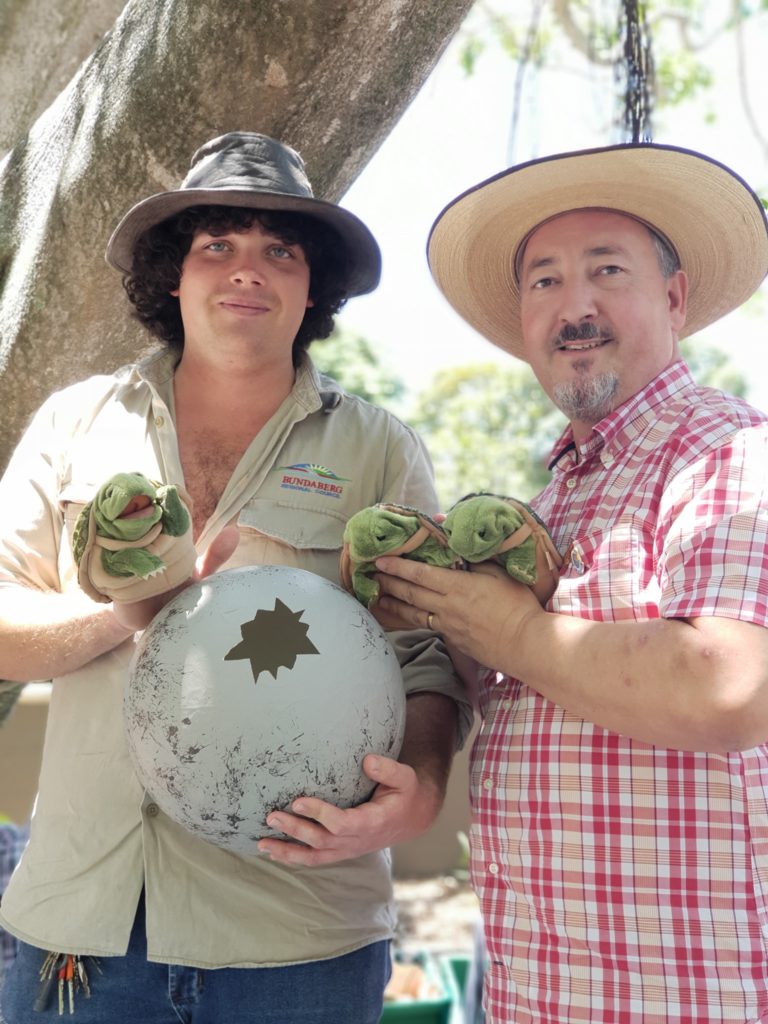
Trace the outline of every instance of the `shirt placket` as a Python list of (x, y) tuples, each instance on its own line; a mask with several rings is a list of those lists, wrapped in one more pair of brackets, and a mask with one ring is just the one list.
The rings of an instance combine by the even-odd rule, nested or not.
[(309, 412), (289, 396), (272, 419), (252, 442), (242, 457), (225, 489), (213, 514), (204, 527), (198, 541), (198, 548), (205, 549), (224, 525), (234, 520), (242, 508), (260, 489), (267, 475), (273, 468), (293, 429)]
[[(294, 389), (270, 420), (253, 440), (237, 465), (211, 517), (205, 525), (196, 543), (197, 550), (204, 551), (226, 523), (234, 519), (243, 507), (258, 491), (267, 475), (273, 467), (293, 428), (308, 415), (309, 411), (305, 404), (296, 400)], [(152, 399), (150, 431), (156, 448), (163, 478), (167, 481), (184, 481), (184, 476), (179, 454), (178, 441), (172, 409), (172, 383), (168, 382), (166, 398), (150, 383)], [(305, 380), (301, 385), (305, 399), (308, 386)]]

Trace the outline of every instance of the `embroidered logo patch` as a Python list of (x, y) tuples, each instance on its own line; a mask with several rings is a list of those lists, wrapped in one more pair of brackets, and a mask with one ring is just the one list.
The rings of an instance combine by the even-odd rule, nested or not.
[(349, 478), (341, 478), (332, 470), (324, 466), (314, 463), (299, 463), (288, 466), (278, 467), (278, 471), (283, 473), (281, 488), (318, 493), (326, 497), (340, 499), (344, 491), (343, 483), (349, 482)]

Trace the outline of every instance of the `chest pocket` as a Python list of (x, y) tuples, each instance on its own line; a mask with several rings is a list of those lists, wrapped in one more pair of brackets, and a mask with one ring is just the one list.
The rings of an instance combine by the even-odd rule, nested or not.
[(59, 495), (59, 505), (62, 511), (64, 522), (64, 534), (60, 548), (59, 558), (61, 578), (71, 576), (76, 579), (77, 570), (72, 553), (72, 542), (75, 525), (80, 513), (96, 494), (98, 487), (94, 485), (72, 483), (63, 488)]
[(653, 536), (641, 517), (633, 515), (620, 518), (608, 527), (582, 536), (576, 536), (566, 551), (559, 584), (550, 606), (552, 610), (598, 621), (612, 621), (658, 617), (660, 590), (654, 569)]
[(346, 517), (331, 510), (318, 509), (316, 505), (282, 502), (265, 499), (254, 499), (243, 507), (238, 518), (240, 542), (231, 565), (276, 564), (300, 568), (319, 574), (334, 582), (339, 583), (338, 568)]

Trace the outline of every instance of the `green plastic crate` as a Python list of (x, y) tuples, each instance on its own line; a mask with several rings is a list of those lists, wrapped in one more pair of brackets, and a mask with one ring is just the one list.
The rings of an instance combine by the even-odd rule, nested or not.
[(422, 966), (429, 981), (438, 989), (438, 994), (431, 998), (420, 1000), (408, 1000), (386, 1003), (380, 1024), (463, 1024), (462, 1000), (453, 969), (445, 958), (438, 959), (427, 953), (420, 953), (410, 959)]
[(464, 997), (466, 990), (466, 986), (471, 964), (471, 956), (464, 954), (451, 954), (443, 957), (443, 963), (453, 976), (460, 997)]

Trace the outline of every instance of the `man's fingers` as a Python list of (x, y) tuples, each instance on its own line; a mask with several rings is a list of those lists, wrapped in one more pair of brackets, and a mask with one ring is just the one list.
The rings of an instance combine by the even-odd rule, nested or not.
[[(286, 864), (310, 866), (343, 860), (357, 855), (354, 837), (343, 834), (343, 823), (351, 811), (341, 811), (333, 806), (315, 798), (301, 798), (293, 804), (290, 812), (272, 812), (266, 820), (271, 828), (282, 833), (285, 838), (269, 837), (258, 841), (258, 850), (272, 859)], [(303, 808), (298, 812), (297, 805)]]
[(316, 823), (307, 821), (298, 816), (287, 814), (270, 814), (267, 820), (269, 827), (292, 840), (299, 842), (311, 847), (324, 845), (328, 835), (327, 831)]
[(396, 598), (404, 603), (418, 607), (426, 607), (425, 602), (431, 607), (433, 597), (435, 592), (426, 590), (409, 581), (377, 572), (375, 577), (380, 589), (380, 600), (388, 596)]
[(315, 846), (325, 842), (328, 836), (342, 833), (344, 825), (345, 812), (337, 807), (318, 798), (310, 797), (300, 797), (292, 803), (289, 811), (273, 811), (267, 817), (267, 823), (269, 827), (299, 841)]
[(316, 822), (326, 830), (334, 834), (339, 831), (343, 817), (343, 812), (334, 805), (315, 797), (300, 797), (291, 804), (291, 814), (301, 816), (298, 820), (307, 819)]
[(352, 853), (347, 856), (340, 856), (335, 850), (320, 850), (277, 839), (267, 839), (259, 841), (258, 848), (259, 852), (268, 856), (272, 861), (291, 866), (316, 867), (324, 864), (335, 863), (356, 855)]
[(368, 777), (379, 784), (392, 789), (401, 790), (407, 788), (415, 782), (416, 778), (414, 769), (410, 766), (381, 755), (369, 754), (363, 759), (363, 770)]
[[(389, 578), (380, 586), (380, 596), (374, 610), (374, 616), (387, 628), (429, 629), (429, 612), (438, 613), (438, 595), (430, 592), (425, 598), (424, 592), (402, 581)], [(388, 627), (387, 623), (394, 624)]]
[(411, 559), (388, 556), (383, 556), (376, 559), (376, 568), (382, 573), (416, 585), (425, 590), (438, 593), (447, 593), (452, 585), (452, 578), (455, 570), (433, 566)]
[[(414, 623), (411, 611), (407, 605), (400, 605), (400, 608), (405, 609), (405, 614), (398, 614), (394, 609), (394, 603), (388, 609), (382, 606), (379, 600), (374, 605), (369, 608), (370, 612), (385, 631), (404, 630), (411, 630), (419, 627)], [(424, 626), (421, 622), (420, 626)]]
[(486, 561), (472, 564), (470, 570), (471, 572), (489, 576), (495, 576), (496, 578), (508, 581), (510, 577), (504, 568), (496, 562), (492, 561)]

